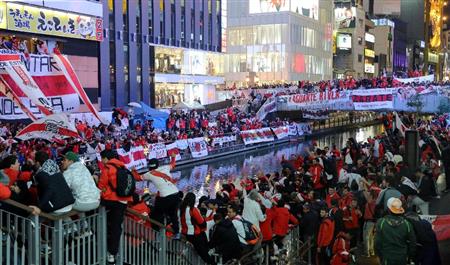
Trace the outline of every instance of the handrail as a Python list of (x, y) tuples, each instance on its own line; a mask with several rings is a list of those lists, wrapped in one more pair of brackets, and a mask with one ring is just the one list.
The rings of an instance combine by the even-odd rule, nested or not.
[[(79, 214), (79, 212), (72, 210), (71, 211), (65, 214), (59, 215), (56, 216), (48, 213), (42, 212), (38, 215), (42, 217), (43, 217), (52, 221), (57, 221), (66, 219), (66, 218), (74, 216)], [(33, 209), (30, 207), (16, 201), (9, 199), (1, 200), (1, 202), (3, 202), (13, 206), (31, 213), (33, 212)]]
[(153, 224), (161, 228), (163, 228), (171, 232), (175, 232), (172, 230), (174, 229), (168, 228), (163, 224), (157, 221), (152, 219), (148, 216), (143, 215), (137, 211), (133, 209), (127, 207), (126, 212), (131, 214), (137, 217), (138, 217), (143, 220), (148, 221), (152, 224)]

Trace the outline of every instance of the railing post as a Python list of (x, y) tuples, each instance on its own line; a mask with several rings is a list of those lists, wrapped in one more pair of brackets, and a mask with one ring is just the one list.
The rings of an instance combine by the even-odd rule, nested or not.
[(158, 232), (160, 233), (159, 237), (160, 241), (160, 248), (159, 253), (160, 257), (159, 258), (160, 264), (167, 264), (167, 245), (166, 228), (164, 227)]
[(30, 217), (31, 221), (29, 222), (28, 231), (27, 230), (28, 236), (28, 249), (30, 250), (30, 254), (29, 258), (30, 260), (30, 264), (35, 265), (41, 264), (40, 263), (40, 239), (41, 237), (39, 221), (39, 216), (37, 215), (32, 215), (32, 217)]
[(106, 264), (107, 247), (106, 238), (107, 233), (106, 222), (106, 211), (104, 207), (100, 207), (99, 210), (99, 214), (97, 219), (98, 239), (97, 244), (97, 248), (98, 258), (99, 264), (104, 265)]
[(309, 243), (308, 252), (308, 265), (311, 265), (312, 263), (312, 254), (311, 252), (312, 248), (312, 244), (311, 237), (309, 237), (307, 241)]
[(53, 264), (64, 264), (63, 260), (64, 258), (63, 251), (64, 253), (64, 233), (63, 220), (59, 219), (54, 221), (53, 233), (52, 238), (52, 260)]

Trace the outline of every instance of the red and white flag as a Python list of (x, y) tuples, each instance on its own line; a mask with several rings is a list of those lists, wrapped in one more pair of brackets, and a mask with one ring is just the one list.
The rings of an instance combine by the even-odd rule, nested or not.
[(410, 129), (404, 125), (402, 121), (397, 112), (394, 112), (395, 116), (395, 125), (396, 127), (399, 131), (404, 138), (405, 136), (406, 130)]
[(176, 142), (166, 145), (166, 148), (168, 157), (176, 156), (175, 157), (175, 161), (177, 161), (181, 159), (181, 156)]
[(14, 92), (18, 94), (23, 94), (30, 99), (33, 104), (45, 115), (49, 115), (53, 114), (53, 110), (51, 104), (42, 92), (29, 73), (24, 64), (21, 60), (20, 55), (16, 53), (12, 54), (4, 53), (4, 49), (0, 55), (0, 74), (4, 80), (8, 85), (14, 89), (18, 90)]
[(438, 241), (443, 241), (449, 239), (450, 239), (450, 215), (420, 215), (421, 219), (422, 219), (426, 220), (432, 224), (432, 227), (436, 235)]
[(73, 137), (74, 138), (80, 138), (80, 137), (74, 125), (75, 124), (70, 123), (66, 114), (55, 114), (46, 116), (32, 123), (26, 127), (15, 136), (21, 140), (38, 139), (44, 139), (50, 141), (57, 139), (61, 139)]
[(0, 75), (0, 92), (8, 98), (24, 112), (27, 116), (29, 118), (33, 121), (37, 119), (31, 111), (24, 105), (20, 99), (20, 98), (11, 88), (4, 80)]
[(72, 66), (66, 57), (59, 53), (54, 53), (53, 58), (62, 71), (66, 77), (69, 83), (83, 101), (87, 106), (91, 113), (93, 113), (96, 118), (103, 124), (108, 124), (100, 115), (97, 110), (93, 105), (88, 97), (81, 84)]

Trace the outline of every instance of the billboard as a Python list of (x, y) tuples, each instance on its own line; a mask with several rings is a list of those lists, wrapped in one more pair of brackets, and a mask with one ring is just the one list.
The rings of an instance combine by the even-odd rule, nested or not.
[(286, 11), (290, 11), (313, 19), (318, 20), (319, 14), (319, 0), (249, 0), (249, 14), (268, 13), (281, 12)]
[(352, 35), (347, 33), (338, 33), (336, 39), (336, 43), (337, 49), (342, 50), (350, 50), (352, 47)]
[(430, 17), (428, 22), (429, 32), (429, 43), (431, 48), (434, 49), (439, 49), (441, 46), (442, 24), (442, 14), (443, 0), (429, 0), (430, 9), (429, 13)]
[(334, 10), (335, 14), (335, 29), (355, 28), (356, 24), (356, 8), (354, 7), (339, 7)]

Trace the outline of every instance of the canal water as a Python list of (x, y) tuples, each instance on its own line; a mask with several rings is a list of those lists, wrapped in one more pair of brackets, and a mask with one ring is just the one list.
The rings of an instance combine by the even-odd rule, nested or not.
[[(303, 142), (289, 142), (284, 144), (271, 146), (251, 151), (238, 153), (207, 161), (199, 165), (185, 165), (175, 169), (172, 173), (172, 177), (177, 180), (177, 184), (180, 190), (184, 192), (193, 192), (197, 195), (197, 199), (202, 196), (214, 195), (221, 187), (221, 183), (238, 182), (243, 178), (254, 175), (261, 171), (266, 174), (275, 172), (281, 170), (280, 163), (283, 155), (287, 158), (294, 154), (304, 154), (306, 149), (310, 147), (312, 143), (311, 138), (307, 141)], [(346, 131), (313, 139), (317, 143), (319, 148), (336, 144), (338, 148), (343, 148), (348, 138), (353, 137), (359, 142), (366, 141), (367, 137), (372, 137), (383, 132), (382, 124), (368, 127)], [(149, 189), (153, 190), (151, 185)]]

